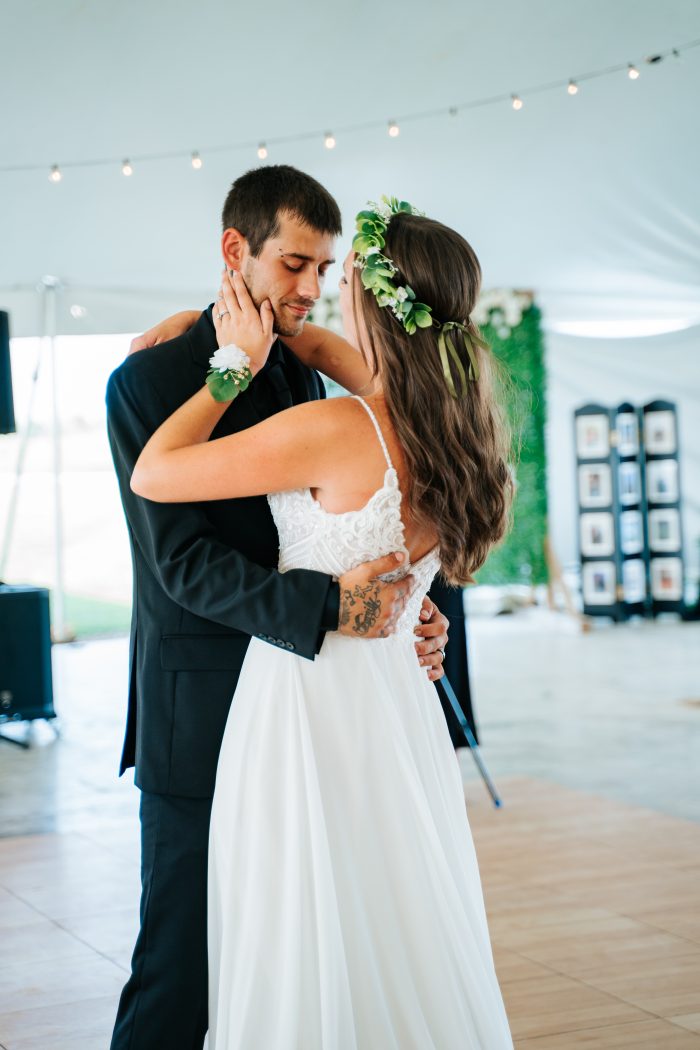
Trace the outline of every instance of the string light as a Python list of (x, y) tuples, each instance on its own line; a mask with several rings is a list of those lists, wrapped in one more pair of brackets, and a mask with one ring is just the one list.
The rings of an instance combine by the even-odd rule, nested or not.
[(131, 176), (133, 173), (133, 168), (129, 160), (125, 159), (122, 165), (122, 174), (127, 177)]
[[(614, 76), (626, 71), (629, 78), (635, 80), (641, 75), (639, 69), (634, 63), (626, 61), (616, 65), (579, 72), (578, 77), (530, 85), (522, 92), (526, 96), (565, 89), (571, 95), (578, 94), (580, 82)], [(517, 111), (523, 108), (523, 97), (504, 91), (500, 94), (470, 99), (457, 104), (403, 114), (402, 121), (428, 121), (444, 115), (455, 117), (468, 111), (501, 104), (510, 100), (513, 109)], [(135, 163), (190, 158), (193, 169), (198, 170), (204, 165), (200, 153), (181, 149), (157, 153), (146, 153), (133, 156)], [(680, 63), (688, 50), (700, 48), (700, 39), (695, 39), (661, 52), (652, 52), (640, 60), (652, 67), (670, 56)], [(335, 129), (340, 132), (350, 134), (360, 131), (383, 128), (392, 137), (399, 136), (399, 121), (378, 119), (358, 124), (351, 124)], [(305, 141), (314, 138), (319, 132), (308, 129), (260, 142), (257, 148), (259, 160), (268, 158), (268, 141), (274, 145)], [(229, 153), (253, 148), (250, 142), (236, 141), (216, 145), (204, 150), (205, 155)], [(78, 160), (67, 163), (70, 168), (108, 167), (119, 163), (118, 157)], [(47, 164), (11, 164), (0, 164), (0, 172), (45, 172)], [(56, 163), (50, 167), (49, 180), (55, 183), (62, 181), (62, 172)], [(325, 149), (336, 148), (337, 141), (334, 134), (328, 130), (323, 137)], [(131, 160), (122, 162), (122, 172), (132, 174), (132, 165)]]

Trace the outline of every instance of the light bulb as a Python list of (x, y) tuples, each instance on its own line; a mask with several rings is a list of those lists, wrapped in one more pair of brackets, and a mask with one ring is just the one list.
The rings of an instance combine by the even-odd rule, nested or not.
[(198, 152), (194, 151), (191, 156), (191, 164), (193, 169), (198, 170), (202, 168), (203, 163), (201, 158)]
[(628, 66), (628, 75), (629, 79), (636, 80), (640, 75), (639, 71), (631, 62)]
[(512, 107), (514, 110), (518, 110), (522, 109), (523, 105), (523, 101), (520, 97), (516, 95), (512, 95)]
[(266, 146), (264, 142), (261, 142), (257, 150), (257, 154), (258, 158), (262, 160), (266, 159), (268, 155), (268, 151)]
[(567, 90), (569, 95), (575, 95), (578, 93), (579, 89), (578, 85), (574, 80), (570, 80), (568, 84)]
[(327, 149), (331, 149), (335, 148), (336, 144), (336, 140), (331, 132), (327, 132), (324, 137), (324, 144)]
[(390, 121), (388, 127), (388, 133), (390, 137), (396, 137), (400, 134), (400, 130), (399, 125), (394, 121)]
[(129, 160), (125, 159), (122, 165), (122, 174), (127, 177), (131, 176), (133, 173), (133, 168)]
[(58, 165), (54, 164), (51, 169), (49, 176), (49, 180), (54, 183), (59, 183), (62, 179), (62, 174)]

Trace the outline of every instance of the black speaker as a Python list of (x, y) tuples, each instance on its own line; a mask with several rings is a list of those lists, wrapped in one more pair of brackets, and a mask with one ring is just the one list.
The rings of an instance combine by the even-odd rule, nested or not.
[(29, 586), (12, 586), (0, 584), (0, 723), (11, 721), (30, 721), (36, 719), (51, 719), (56, 717), (53, 704), (49, 596), (48, 590)]
[(14, 412), (9, 339), (9, 315), (5, 311), (0, 311), (0, 434), (14, 433), (16, 429)]

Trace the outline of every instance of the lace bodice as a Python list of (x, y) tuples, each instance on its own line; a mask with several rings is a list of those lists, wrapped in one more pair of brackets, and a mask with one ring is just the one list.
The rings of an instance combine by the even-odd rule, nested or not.
[[(385, 456), (387, 467), (382, 485), (359, 510), (335, 513), (325, 510), (312, 495), (308, 488), (270, 494), (268, 499), (280, 540), (279, 568), (282, 572), (295, 568), (314, 569), (337, 577), (363, 562), (373, 560), (394, 551), (403, 551), (408, 557), (401, 515), (401, 493), (398, 478), (377, 420), (369, 405), (361, 397), (356, 397), (372, 420)], [(418, 620), (422, 600), (439, 568), (439, 554), (435, 548), (411, 565), (403, 564), (389, 577), (398, 577), (410, 572), (415, 577), (415, 588), (397, 625), (397, 634), (411, 635)]]

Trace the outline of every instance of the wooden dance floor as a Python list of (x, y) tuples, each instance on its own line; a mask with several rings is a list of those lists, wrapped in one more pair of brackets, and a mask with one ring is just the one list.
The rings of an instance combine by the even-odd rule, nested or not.
[[(498, 778), (505, 807), (495, 811), (480, 781), (469, 779), (465, 791), (484, 887), (496, 963), (517, 1050), (557, 1050), (631, 1048), (635, 1050), (682, 1050), (700, 1047), (700, 825), (529, 777)], [(101, 824), (98, 804), (93, 825), (85, 821), (80, 832), (0, 837), (0, 1046), (5, 1050), (106, 1050), (119, 991), (124, 980), (136, 926), (138, 895), (137, 815)]]
[(480, 864), (496, 965), (517, 1050), (618, 1050), (682, 1050), (700, 1047), (700, 825), (536, 779), (515, 777), (498, 781), (505, 807), (496, 812), (480, 782), (470, 781), (465, 791)]

